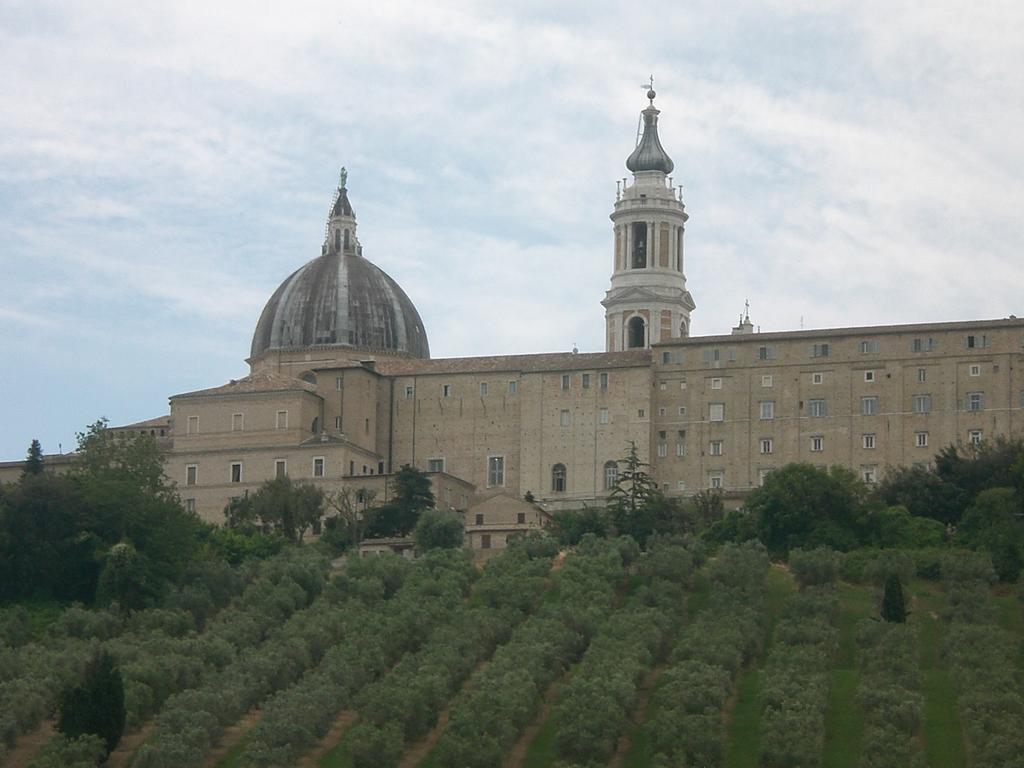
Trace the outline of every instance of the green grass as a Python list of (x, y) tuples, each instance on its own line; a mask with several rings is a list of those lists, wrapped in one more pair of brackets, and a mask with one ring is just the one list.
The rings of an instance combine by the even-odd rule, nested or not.
[[(1015, 587), (1009, 587), (1001, 585), (996, 588), (992, 601), (996, 609), (997, 620), (1002, 627), (1013, 634), (1018, 641), (1024, 640), (1024, 607), (1018, 597)], [(1019, 642), (1016, 663), (1018, 669), (1024, 671), (1024, 643)]]
[(878, 599), (873, 588), (869, 586), (840, 583), (838, 587), (840, 603), (840, 612), (837, 623), (839, 635), (838, 649), (835, 660), (835, 668), (843, 670), (855, 670), (857, 666), (856, 628), (858, 623), (866, 618), (878, 615)]
[(761, 670), (771, 644), (774, 627), (786, 601), (794, 592), (795, 586), (791, 573), (774, 567), (768, 574), (767, 591), (768, 624), (765, 649), (756, 665), (741, 672), (737, 685), (735, 702), (730, 713), (725, 746), (725, 768), (757, 768), (760, 758), (760, 721), (762, 709), (761, 696)]
[(878, 611), (877, 596), (874, 589), (870, 586), (840, 583), (838, 587), (840, 612), (837, 620), (838, 644), (831, 675), (829, 697), (825, 723), (825, 739), (822, 765), (826, 768), (855, 768), (859, 762), (864, 725), (864, 718), (856, 697), (859, 680), (858, 653), (856, 634), (858, 624), (866, 618), (876, 615)]
[(945, 670), (924, 670), (923, 675), (924, 706), (923, 711), (923, 735), (928, 765), (932, 768), (965, 768), (966, 762), (963, 733), (956, 705), (955, 694), (950, 676)]
[(246, 739), (243, 735), (243, 738), (239, 739), (223, 757), (215, 763), (215, 768), (235, 768), (239, 765), (239, 761), (246, 746)]
[(761, 686), (761, 669), (756, 667), (747, 670), (741, 674), (737, 688), (737, 699), (731, 715), (727, 738), (725, 768), (758, 768), (760, 755), (760, 718), (762, 709), (760, 696)]
[(926, 582), (915, 582), (912, 588), (915, 599), (914, 609), (909, 622), (918, 628), (920, 662), (924, 698), (922, 735), (928, 765), (932, 768), (966, 768), (966, 759), (963, 733), (957, 708), (955, 694), (949, 672), (942, 668), (941, 649), (943, 626), (938, 614), (943, 605), (943, 597), (939, 586)]
[(348, 753), (347, 747), (350, 731), (344, 734), (338, 744), (324, 754), (317, 763), (318, 768), (352, 768), (352, 763)]
[(823, 767), (828, 768), (855, 768), (859, 764), (864, 726), (863, 714), (856, 698), (859, 675), (856, 669), (839, 669), (832, 670), (828, 706), (825, 723), (825, 740), (823, 758)]
[(527, 749), (523, 762), (523, 768), (547, 768), (553, 765), (557, 759), (556, 744), (556, 726), (553, 719), (549, 716), (537, 733)]

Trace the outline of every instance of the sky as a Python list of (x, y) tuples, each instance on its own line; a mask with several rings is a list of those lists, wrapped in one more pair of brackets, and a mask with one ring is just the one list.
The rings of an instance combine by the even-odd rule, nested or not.
[(48, 453), (72, 450), (76, 433), (102, 416), (120, 425), (168, 413), (167, 396), (216, 385), (247, 374), (245, 361), (260, 309), (283, 278), (319, 253), (329, 206), (343, 164), (365, 256), (399, 281), (420, 311), (434, 357), (603, 349), (603, 297), (613, 264), (610, 213), (636, 134), (648, 76), (654, 77), (662, 143), (673, 159), (688, 213), (684, 269), (695, 303), (691, 335), (727, 333), (749, 299), (752, 321), (764, 331), (1024, 316), (1024, 5), (1017, 0), (934, 2), (807, 0), (648, 2), (457, 1), (199, 2), (0, 0), (0, 459), (20, 459), (34, 437)]

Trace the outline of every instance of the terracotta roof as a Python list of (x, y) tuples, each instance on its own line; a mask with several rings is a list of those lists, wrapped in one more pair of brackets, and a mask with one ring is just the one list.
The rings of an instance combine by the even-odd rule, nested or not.
[(115, 430), (138, 429), (160, 427), (170, 427), (170, 416), (166, 415), (130, 424), (114, 426), (109, 428)]
[(827, 338), (914, 333), (938, 332), (1024, 326), (1024, 319), (1013, 316), (1007, 318), (988, 320), (958, 321), (877, 326), (863, 326), (787, 331), (760, 332), (747, 334), (726, 334), (710, 336), (695, 336), (656, 343), (656, 347), (669, 347), (681, 345), (760, 343), (773, 340)]
[(651, 355), (650, 350), (633, 350), (622, 352), (600, 353), (558, 353), (437, 359), (377, 359), (376, 369), (379, 373), (390, 376), (460, 373), (509, 372), (533, 372), (642, 367), (650, 365)]
[(202, 397), (284, 391), (299, 391), (316, 392), (314, 385), (299, 379), (272, 372), (261, 372), (236, 380), (231, 380), (227, 385), (174, 395), (170, 399), (193, 397)]

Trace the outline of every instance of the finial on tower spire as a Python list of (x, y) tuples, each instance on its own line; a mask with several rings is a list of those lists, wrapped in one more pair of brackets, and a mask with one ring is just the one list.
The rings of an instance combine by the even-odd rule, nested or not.
[(650, 102), (650, 106), (653, 107), (653, 101), (656, 96), (656, 92), (654, 90), (654, 79), (652, 73), (649, 78), (649, 82), (641, 87), (647, 88), (647, 97)]

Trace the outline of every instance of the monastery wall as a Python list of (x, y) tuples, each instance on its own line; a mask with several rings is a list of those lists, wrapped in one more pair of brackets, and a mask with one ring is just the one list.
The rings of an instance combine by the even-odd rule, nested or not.
[(889, 466), (927, 464), (942, 447), (1024, 433), (1024, 320), (1007, 320), (695, 338), (657, 347), (654, 352), (654, 416), (650, 437), (656, 477), (666, 490), (687, 493), (719, 485), (732, 491), (756, 487), (768, 471), (794, 461), (850, 467), (868, 482), (877, 482)]

